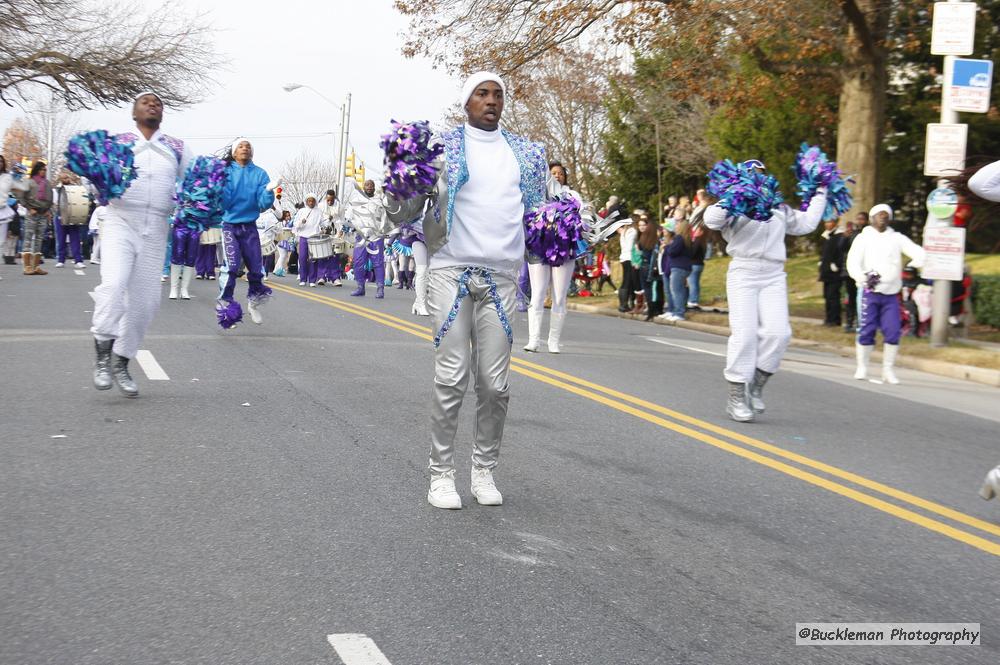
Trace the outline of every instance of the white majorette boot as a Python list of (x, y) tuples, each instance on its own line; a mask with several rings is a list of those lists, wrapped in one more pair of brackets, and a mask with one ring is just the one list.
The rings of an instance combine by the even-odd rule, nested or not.
[(727, 413), (732, 420), (739, 422), (753, 422), (755, 418), (754, 412), (748, 402), (748, 391), (747, 384), (740, 382), (735, 382), (729, 381), (729, 396), (727, 404)]
[(858, 380), (863, 380), (867, 379), (868, 373), (868, 364), (874, 347), (856, 344), (856, 356), (857, 366), (854, 378)]
[(427, 499), (432, 506), (443, 509), (462, 509), (461, 499), (456, 489), (454, 479), (455, 473), (454, 469), (440, 474), (432, 474)]
[(542, 317), (544, 316), (544, 311), (538, 314), (529, 304), (528, 317), (528, 327), (529, 331), (527, 344), (523, 347), (525, 351), (532, 352), (537, 352), (540, 344), (539, 337)]
[(182, 266), (171, 264), (170, 267), (170, 290), (168, 298), (174, 300), (178, 299), (178, 291), (182, 270)]
[(471, 472), (471, 491), (473, 496), (480, 505), (493, 506), (502, 505), (503, 497), (496, 487), (491, 470), (473, 465)]
[(189, 288), (194, 272), (194, 267), (188, 266), (184, 266), (182, 270), (180, 284), (180, 298), (186, 300), (190, 300)]
[(1000, 464), (987, 474), (979, 493), (983, 499), (988, 500), (999, 494), (1000, 494)]
[(557, 354), (561, 352), (560, 342), (561, 334), (565, 321), (566, 313), (556, 313), (554, 312), (550, 314), (550, 329), (547, 344), (549, 352)]
[(901, 383), (894, 372), (894, 365), (898, 354), (899, 346), (891, 344), (883, 344), (883, 359), (882, 378), (883, 382), (893, 385)]
[(426, 306), (427, 288), (427, 266), (421, 266), (416, 266), (414, 281), (415, 299), (412, 309), (412, 313), (419, 316), (430, 316)]

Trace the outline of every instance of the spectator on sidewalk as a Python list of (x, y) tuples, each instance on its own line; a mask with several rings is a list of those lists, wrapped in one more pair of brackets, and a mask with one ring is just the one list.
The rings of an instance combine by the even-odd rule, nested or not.
[[(854, 222), (847, 222), (841, 238), (842, 245), (841, 253), (844, 258), (843, 285), (846, 295), (845, 302), (845, 322), (844, 331), (853, 333), (857, 333), (857, 317), (858, 309), (857, 304), (858, 286), (846, 269), (846, 257), (859, 230)], [(867, 213), (863, 213), (866, 221), (867, 221)]]
[(841, 323), (841, 289), (843, 282), (845, 259), (843, 235), (838, 227), (838, 220), (834, 219), (824, 222), (825, 229), (822, 235), (824, 241), (821, 248), (821, 257), (819, 267), (819, 279), (823, 284), (823, 290), (825, 305), (825, 315), (824, 326), (831, 327), (839, 327)]
[[(619, 291), (619, 312), (626, 313), (634, 308), (636, 283), (635, 271), (638, 266), (633, 266), (632, 259), (638, 234), (637, 223), (621, 227), (618, 231), (620, 248), (619, 261), (622, 268), (622, 282)], [(635, 221), (639, 218), (634, 215)]]
[[(662, 308), (661, 288), (657, 284), (660, 280), (660, 272), (657, 260), (660, 237), (660, 231), (659, 226), (651, 221), (647, 215), (642, 214), (639, 221), (639, 235), (637, 244), (641, 255), (641, 261), (639, 270), (641, 291), (637, 293), (636, 314), (645, 314), (645, 320), (650, 321), (658, 314), (658, 310)], [(645, 300), (645, 309), (641, 307)]]

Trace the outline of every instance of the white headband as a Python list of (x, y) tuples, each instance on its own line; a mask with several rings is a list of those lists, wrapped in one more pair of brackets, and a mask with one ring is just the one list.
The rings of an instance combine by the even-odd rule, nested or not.
[(873, 219), (877, 213), (883, 212), (887, 212), (890, 222), (893, 218), (893, 210), (889, 205), (885, 204), (878, 204), (870, 209), (869, 214), (869, 219)]
[(497, 83), (506, 97), (506, 90), (505, 85), (500, 76), (494, 73), (485, 71), (480, 71), (469, 76), (469, 77), (463, 85), (460, 102), (463, 108), (477, 88), (483, 83), (489, 81)]

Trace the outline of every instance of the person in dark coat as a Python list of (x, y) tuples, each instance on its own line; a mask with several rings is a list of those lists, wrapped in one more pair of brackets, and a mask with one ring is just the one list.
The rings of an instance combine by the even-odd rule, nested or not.
[(845, 273), (845, 243), (837, 220), (825, 221), (825, 230), (822, 235), (824, 239), (821, 251), (821, 257), (819, 269), (819, 279), (823, 284), (823, 289), (825, 304), (825, 315), (824, 326), (839, 327), (841, 323), (841, 290)]

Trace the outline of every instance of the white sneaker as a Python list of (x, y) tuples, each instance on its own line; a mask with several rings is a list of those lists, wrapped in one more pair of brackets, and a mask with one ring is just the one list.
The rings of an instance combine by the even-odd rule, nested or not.
[(490, 506), (501, 505), (503, 500), (502, 495), (496, 487), (491, 469), (481, 468), (474, 465), (471, 472), (471, 491), (473, 496), (480, 505), (486, 505)]
[(456, 489), (454, 477), (455, 472), (452, 470), (441, 474), (432, 474), (427, 499), (432, 506), (443, 509), (461, 509), (462, 505), (461, 498)]
[(335, 279), (332, 284), (333, 286), (337, 287), (342, 286), (342, 281), (339, 279)]
[(85, 268), (85, 264), (82, 262), (76, 262), (75, 264), (75, 268), (79, 269), (83, 269)]
[(262, 282), (269, 282), (269, 277), (268, 275), (264, 275), (262, 278)]
[(57, 262), (55, 265), (56, 268), (60, 268), (64, 267), (64, 263), (62, 262)]
[(100, 260), (92, 259), (90, 260), (90, 264), (96, 265), (100, 265)]
[(317, 284), (315, 283), (310, 283), (309, 286), (311, 288), (316, 288)]
[(298, 282), (299, 286), (304, 286), (307, 284), (303, 281), (300, 281)]
[(247, 308), (252, 320), (255, 324), (259, 325), (263, 323), (263, 318), (261, 313), (259, 309), (252, 301), (248, 301), (248, 306)]

